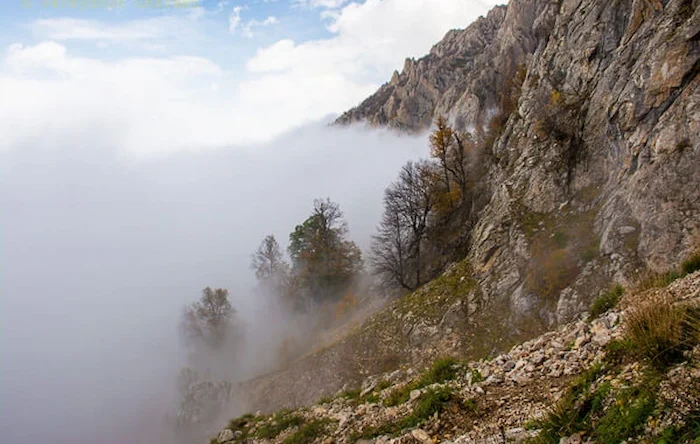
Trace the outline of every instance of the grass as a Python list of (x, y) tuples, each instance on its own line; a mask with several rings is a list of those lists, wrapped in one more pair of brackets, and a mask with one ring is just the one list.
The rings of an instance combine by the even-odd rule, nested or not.
[(593, 389), (592, 384), (604, 375), (601, 365), (596, 365), (580, 376), (562, 399), (543, 420), (532, 423), (531, 427), (541, 428), (540, 434), (531, 441), (537, 443), (559, 443), (561, 438), (580, 432), (599, 443), (617, 443), (633, 438), (643, 431), (647, 420), (653, 413), (657, 405), (656, 396), (661, 378), (653, 372), (636, 385), (615, 392), (610, 382), (602, 381)]
[(433, 384), (445, 382), (449, 380), (453, 380), (457, 375), (457, 362), (454, 358), (448, 357), (444, 357), (436, 360), (430, 368), (417, 380), (409, 384), (403, 386), (392, 391), (385, 400), (385, 405), (390, 406), (394, 406), (399, 405), (409, 400), (411, 391), (420, 389)]
[(594, 319), (616, 306), (624, 293), (624, 289), (621, 285), (617, 284), (616, 285), (595, 299), (589, 310), (589, 319)]
[(700, 270), (700, 251), (692, 254), (683, 261), (678, 269), (660, 273), (656, 273), (652, 272), (648, 273), (639, 279), (636, 286), (636, 291), (642, 291), (654, 288), (661, 288), (667, 286), (676, 280), (684, 277), (696, 271)]
[(609, 443), (617, 443), (633, 437), (643, 431), (647, 419), (652, 413), (656, 406), (656, 397), (654, 392), (645, 387), (634, 387), (621, 393), (611, 405), (607, 408), (592, 434), (596, 442)]
[(607, 343), (604, 348), (605, 352), (604, 361), (608, 364), (615, 366), (620, 365), (628, 361), (631, 356), (632, 358), (632, 342), (628, 339), (614, 339)]
[(299, 426), (298, 430), (286, 438), (283, 442), (285, 444), (308, 444), (313, 442), (317, 438), (321, 436), (326, 432), (327, 428), (331, 421), (327, 419), (319, 419), (310, 421)]
[(292, 427), (299, 427), (304, 423), (304, 419), (301, 416), (287, 412), (281, 412), (273, 417), (273, 421), (266, 423), (260, 427), (256, 434), (256, 437), (262, 439), (272, 439), (278, 436), (283, 431)]
[(657, 444), (672, 444), (681, 443), (700, 444), (700, 411), (691, 412), (689, 420), (682, 425), (676, 425), (670, 426), (663, 430), (658, 439)]
[(475, 384), (484, 381), (484, 377), (478, 369), (468, 369), (471, 374), (471, 380), (472, 384)]
[(686, 259), (681, 265), (681, 272), (685, 275), (687, 275), (699, 270), (700, 270), (700, 252), (697, 252)]
[(588, 369), (577, 378), (563, 397), (552, 409), (544, 419), (536, 422), (537, 427), (541, 430), (539, 434), (532, 442), (537, 443), (558, 443), (561, 437), (569, 436), (582, 430), (585, 422), (591, 413), (593, 402), (580, 402), (581, 398), (585, 400), (592, 396), (589, 392), (592, 383), (598, 379), (602, 372), (601, 364), (597, 364)]
[(453, 391), (451, 389), (442, 387), (444, 388), (431, 389), (427, 390), (417, 401), (414, 410), (413, 414), (418, 422), (420, 422), (429, 418), (436, 413), (442, 411), (447, 404), (454, 399)]
[(351, 389), (343, 391), (339, 396), (347, 400), (355, 400), (359, 398), (361, 393), (361, 389), (357, 388), (353, 389)]
[(428, 390), (419, 397), (413, 409), (412, 413), (400, 419), (391, 422), (387, 422), (373, 427), (368, 427), (351, 435), (350, 438), (351, 443), (361, 439), (372, 439), (380, 436), (387, 435), (394, 436), (409, 428), (415, 427), (427, 420), (437, 413), (444, 411), (447, 406), (454, 403), (459, 403), (462, 408), (471, 411), (476, 411), (476, 404), (474, 400), (470, 400), (466, 402), (460, 403), (453, 390), (447, 387), (441, 387), (439, 388), (432, 388)]
[(700, 343), (700, 307), (674, 304), (670, 299), (664, 296), (658, 296), (653, 298), (635, 302), (629, 309), (625, 322), (625, 334), (630, 343), (632, 349), (639, 357), (647, 360), (658, 369), (664, 369), (668, 366), (683, 360), (685, 351)]

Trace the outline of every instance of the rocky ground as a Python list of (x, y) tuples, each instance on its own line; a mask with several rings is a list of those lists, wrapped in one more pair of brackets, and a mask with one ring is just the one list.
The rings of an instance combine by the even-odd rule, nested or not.
[[(322, 399), (312, 406), (278, 412), (273, 415), (251, 414), (235, 419), (211, 443), (338, 443), (361, 442), (386, 443), (478, 443), (517, 442), (545, 437), (552, 426), (551, 410), (571, 400), (570, 410), (581, 412), (581, 403), (592, 403), (585, 418), (578, 418), (580, 431), (562, 440), (570, 443), (587, 441), (586, 430), (590, 429), (597, 442), (616, 442), (615, 434), (626, 433), (629, 442), (697, 442), (700, 435), (700, 346), (686, 351), (684, 360), (660, 371), (652, 371), (645, 360), (620, 357), (625, 341), (625, 319), (628, 307), (640, 299), (667, 297), (675, 304), (700, 304), (700, 271), (662, 288), (636, 293), (628, 291), (618, 306), (594, 319), (581, 319), (514, 347), (508, 352), (492, 358), (473, 362), (462, 362), (448, 358), (439, 359), (422, 373), (410, 367), (366, 378), (359, 387), (345, 387), (332, 398)], [(648, 411), (639, 424), (629, 424), (627, 420), (649, 406)], [(654, 404), (645, 403), (645, 396), (653, 396)], [(587, 428), (590, 421), (595, 421), (595, 428)], [(651, 387), (647, 393), (641, 387)]]

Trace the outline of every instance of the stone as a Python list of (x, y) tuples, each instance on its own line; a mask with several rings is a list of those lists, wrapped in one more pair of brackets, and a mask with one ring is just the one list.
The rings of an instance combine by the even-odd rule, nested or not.
[(422, 392), (421, 390), (412, 390), (410, 393), (410, 401), (413, 401), (417, 399), (421, 396)]
[(578, 337), (575, 339), (574, 344), (573, 349), (578, 349), (589, 342), (591, 338), (587, 335), (583, 335)]
[(428, 434), (428, 433), (421, 429), (416, 429), (411, 432), (411, 436), (420, 442), (424, 444), (432, 444), (432, 440)]
[(234, 438), (234, 434), (232, 430), (228, 429), (223, 429), (219, 434), (217, 438), (218, 442), (221, 443), (226, 443), (233, 440)]

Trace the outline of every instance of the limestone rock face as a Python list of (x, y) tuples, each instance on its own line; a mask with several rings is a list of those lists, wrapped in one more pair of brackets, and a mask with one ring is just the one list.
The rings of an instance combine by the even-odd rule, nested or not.
[[(517, 103), (503, 127), (492, 131), (492, 142), (485, 148), (491, 155), (486, 179), (491, 198), (471, 235), (471, 258), (485, 302), (508, 301), (512, 321), (535, 319), (546, 327), (565, 321), (586, 310), (595, 293), (613, 281), (628, 283), (645, 267), (659, 272), (676, 265), (700, 243), (700, 192), (694, 184), (700, 176), (700, 12), (697, 0), (565, 0), (558, 2), (539, 0), (513, 0), (506, 6), (499, 6), (464, 30), (450, 32), (423, 59), (406, 61), (405, 68), (363, 103), (340, 117), (338, 123), (361, 121), (413, 131), (426, 130), (437, 113), (447, 114), (457, 129), (489, 131), (488, 121), (501, 110), (503, 94), (512, 94)], [(517, 70), (526, 70), (525, 80), (517, 94), (508, 89)]]
[[(700, 244), (700, 49), (700, 0), (510, 0), (508, 6), (499, 6), (464, 30), (450, 32), (423, 59), (407, 61), (403, 70), (358, 107), (347, 112), (337, 121), (342, 124), (360, 121), (412, 131), (426, 130), (436, 113), (446, 113), (458, 130), (489, 129), (485, 180), (489, 199), (470, 234), (470, 252), (466, 261), (415, 292), (397, 301), (337, 342), (279, 372), (248, 383), (244, 389), (251, 393), (251, 405), (265, 410), (303, 405), (403, 363), (420, 365), (442, 355), (494, 356), (508, 346), (580, 317), (599, 293), (615, 281), (628, 285), (645, 268), (659, 271), (674, 267)], [(577, 352), (609, 342), (609, 325), (594, 324), (589, 331), (579, 332), (562, 343), (554, 341), (527, 363), (514, 355), (492, 368), (481, 369), (487, 383), (529, 384), (530, 366), (550, 362), (550, 356), (565, 354), (568, 344)], [(545, 369), (555, 379), (579, 371), (580, 363), (558, 360)], [(516, 101), (501, 127), (494, 130), (488, 120), (501, 111), (505, 91)], [(503, 89), (518, 71), (526, 73), (521, 88)]]
[(453, 30), (448, 32), (441, 42), (435, 45), (427, 56), (419, 59), (406, 59), (402, 72), (395, 72), (391, 80), (357, 107), (343, 114), (337, 121), (342, 124), (364, 121), (372, 125), (384, 125), (409, 131), (419, 131), (429, 128), (436, 113), (448, 114), (460, 127), (473, 127), (490, 119), (490, 115), (499, 103), (501, 92), (520, 65), (525, 64), (542, 40), (547, 35), (557, 8), (549, 2), (533, 0), (512, 1), (510, 6), (498, 6), (463, 30)]

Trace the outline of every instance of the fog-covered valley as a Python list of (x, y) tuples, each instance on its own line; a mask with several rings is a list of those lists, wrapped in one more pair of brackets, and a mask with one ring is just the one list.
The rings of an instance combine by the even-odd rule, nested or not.
[(233, 357), (228, 381), (242, 380), (270, 367), (266, 360), (283, 319), (283, 310), (274, 310), (253, 289), (256, 280), (249, 267), (251, 255), (264, 235), (273, 233), (284, 247), (292, 227), (306, 219), (314, 198), (328, 196), (340, 204), (349, 225), (350, 236), (364, 251), (381, 215), (383, 191), (404, 161), (426, 153), (425, 137), (401, 137), (385, 131), (330, 127), (321, 121), (288, 133), (265, 145), (227, 148), (140, 158), (112, 149), (86, 143), (20, 147), (0, 153), (2, 243), (1, 340), (2, 351), (0, 425), (6, 443), (47, 440), (58, 443), (90, 442), (94, 443), (159, 442), (169, 439), (161, 427), (177, 402), (174, 378), (186, 359), (176, 327), (183, 307), (197, 299), (205, 286), (228, 288), (237, 316), (249, 323), (257, 334), (247, 336), (245, 341), (254, 341)]

